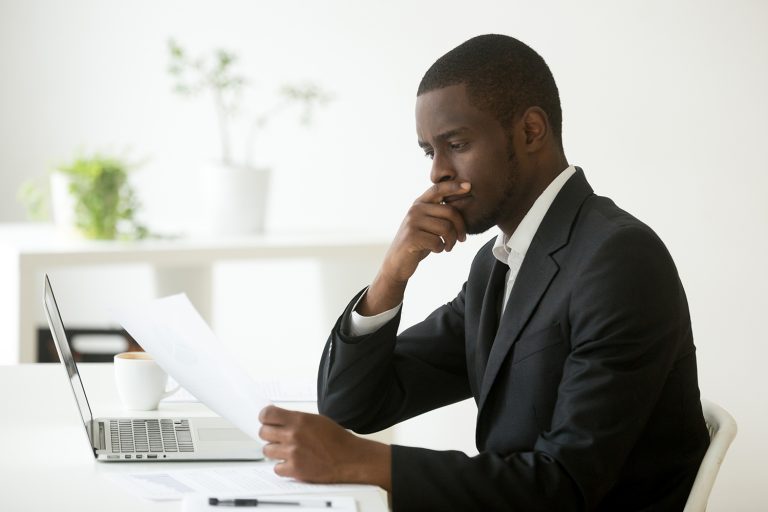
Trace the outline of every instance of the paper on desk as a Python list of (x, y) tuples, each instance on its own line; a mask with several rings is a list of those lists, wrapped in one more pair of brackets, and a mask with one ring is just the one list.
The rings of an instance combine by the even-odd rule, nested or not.
[[(357, 508), (355, 500), (352, 496), (331, 496), (281, 495), (260, 495), (256, 496), (249, 494), (234, 496), (217, 496), (221, 499), (230, 499), (239, 497), (254, 498), (267, 501), (272, 500), (278, 501), (283, 500), (310, 502), (320, 501), (323, 505), (313, 506), (301, 506), (301, 512), (326, 512), (330, 511), (339, 512), (356, 512)], [(183, 497), (182, 512), (195, 512), (216, 511), (221, 512), (222, 507), (209, 505), (209, 494), (190, 494)], [(259, 512), (276, 511), (285, 512), (286, 505), (272, 505), (259, 503), (258, 508)], [(330, 506), (324, 504), (330, 501)]]
[(116, 318), (127, 331), (159, 364), (174, 379), (209, 408), (228, 420), (252, 438), (259, 441), (258, 433), (260, 426), (258, 415), (261, 409), (270, 403), (263, 395), (250, 377), (235, 361), (196, 310), (185, 294), (178, 294), (115, 312)]
[(281, 477), (274, 473), (273, 464), (267, 463), (254, 464), (186, 470), (173, 470), (125, 473), (113, 473), (111, 478), (127, 488), (133, 493), (147, 499), (156, 500), (181, 500), (186, 494), (200, 493), (212, 496), (258, 495), (263, 494), (275, 495), (294, 494), (329, 494), (358, 489), (378, 489), (374, 486), (366, 485), (340, 484), (327, 485), (302, 483), (292, 479)]

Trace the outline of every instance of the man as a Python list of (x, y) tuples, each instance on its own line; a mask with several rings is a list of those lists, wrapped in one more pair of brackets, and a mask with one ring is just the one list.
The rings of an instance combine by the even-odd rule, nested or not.
[[(333, 329), (321, 361), (318, 384), (320, 417), (269, 407), (261, 413), (266, 456), (281, 460), (275, 472), (311, 482), (371, 482), (391, 491), (394, 510), (566, 510), (641, 511), (682, 510), (708, 441), (699, 399), (695, 353), (686, 298), (672, 259), (655, 232), (607, 199), (594, 194), (581, 169), (568, 165), (562, 147), (560, 102), (554, 79), (542, 58), (523, 43), (505, 36), (489, 35), (472, 38), (436, 61), (423, 78), (417, 95), (416, 114), (418, 142), (432, 162), (431, 187), (411, 206), (372, 284), (355, 297)], [(477, 253), (464, 286), (455, 299), (433, 312), (428, 318), (398, 335), (400, 306), (408, 280), (427, 255), (450, 250), (470, 234), (483, 233), (495, 224), (502, 232)], [(352, 436), (333, 421), (357, 432), (374, 432), (421, 413), (472, 396), (478, 405), (476, 436), (479, 455), (380, 444)]]

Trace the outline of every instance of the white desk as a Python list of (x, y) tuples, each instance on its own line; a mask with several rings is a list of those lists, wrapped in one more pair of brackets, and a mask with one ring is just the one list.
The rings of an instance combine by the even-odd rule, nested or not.
[[(110, 473), (160, 470), (166, 468), (182, 469), (230, 465), (234, 463), (104, 463), (96, 462), (89, 448), (82, 423), (63, 369), (59, 364), (0, 366), (0, 487), (2, 494), (0, 509), (10, 511), (76, 510), (81, 511), (165, 511), (180, 510), (181, 501), (153, 502), (130, 494), (108, 477)], [(124, 414), (119, 407), (110, 364), (81, 364), (80, 370), (94, 416)], [(374, 512), (388, 510), (383, 491), (353, 491), (361, 512)], [(212, 415), (202, 404), (161, 404), (160, 410), (149, 414), (171, 416), (175, 415), (198, 416)], [(256, 462), (241, 462), (235, 464), (260, 464)]]
[[(269, 235), (240, 238), (149, 240), (134, 242), (104, 241), (89, 241), (62, 237), (51, 224), (0, 224), (0, 364), (28, 363), (37, 362), (35, 320), (40, 310), (42, 287), (36, 286), (42, 274), (54, 268), (102, 265), (147, 264), (153, 266), (156, 296), (162, 296), (185, 291), (205, 319), (211, 320), (212, 266), (218, 262), (238, 260), (273, 259), (311, 259), (319, 262), (321, 285), (327, 305), (343, 304), (372, 277), (390, 241), (371, 235), (333, 235), (325, 234), (291, 235)], [(336, 306), (323, 313), (331, 326), (340, 311)]]

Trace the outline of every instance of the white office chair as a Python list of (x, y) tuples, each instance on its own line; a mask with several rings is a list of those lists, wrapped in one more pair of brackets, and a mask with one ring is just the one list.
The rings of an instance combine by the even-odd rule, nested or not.
[(724, 457), (737, 432), (737, 426), (733, 417), (724, 409), (716, 404), (702, 398), (702, 407), (705, 420), (710, 436), (710, 445), (702, 461), (683, 512), (705, 512), (710, 493)]

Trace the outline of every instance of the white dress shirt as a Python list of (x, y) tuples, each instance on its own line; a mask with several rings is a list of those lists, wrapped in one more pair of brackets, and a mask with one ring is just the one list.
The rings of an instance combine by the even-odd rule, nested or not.
[[(507, 237), (503, 232), (499, 233), (492, 251), (494, 256), (500, 261), (508, 265), (509, 269), (507, 273), (502, 306), (502, 313), (505, 308), (518, 273), (530, 245), (543, 219), (557, 195), (565, 183), (576, 171), (575, 166), (569, 166), (558, 175), (538, 197), (511, 236)], [(374, 316), (366, 317), (359, 314), (355, 310), (360, 301), (365, 295), (366, 291), (361, 296), (352, 311), (349, 323), (342, 326), (342, 331), (350, 336), (363, 336), (376, 331), (396, 316), (401, 307), (402, 303), (394, 308)]]

